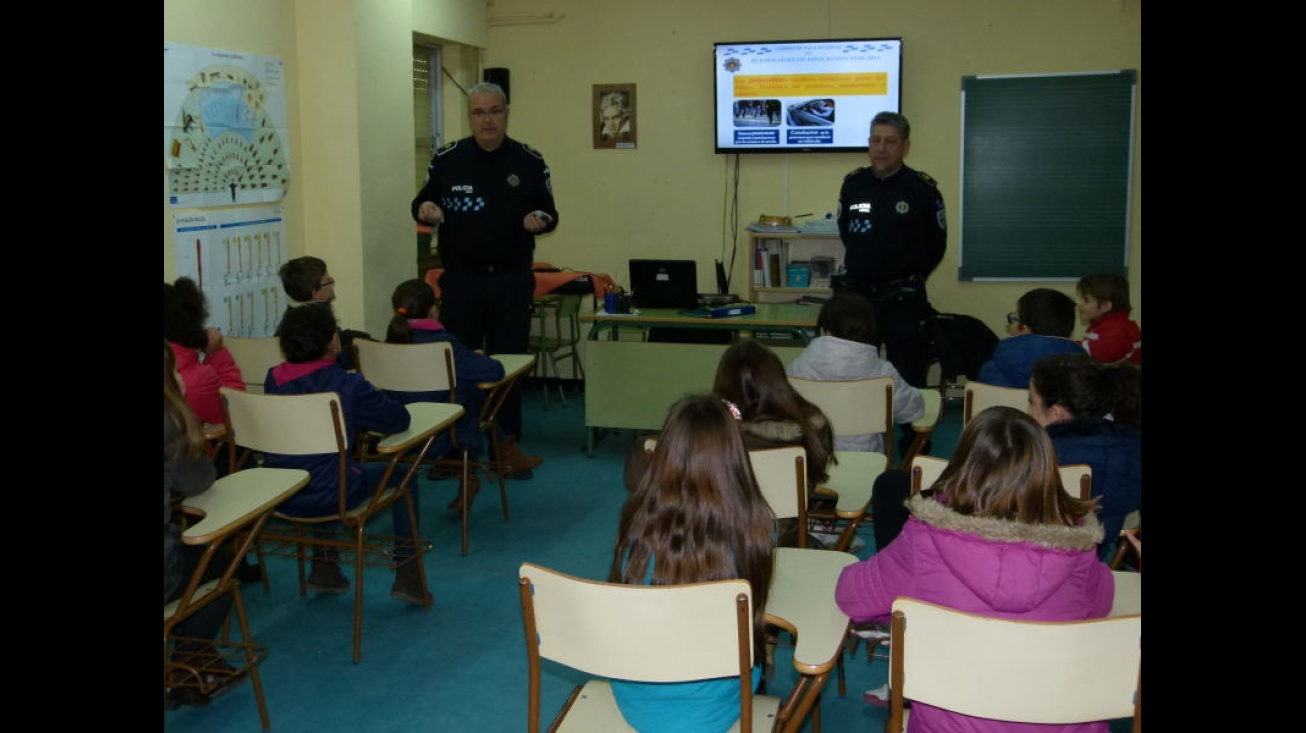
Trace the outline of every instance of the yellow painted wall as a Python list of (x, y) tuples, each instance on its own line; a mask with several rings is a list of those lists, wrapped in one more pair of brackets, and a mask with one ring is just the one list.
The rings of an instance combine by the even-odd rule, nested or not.
[[(165, 41), (278, 56), (286, 62), (288, 125), (291, 172), (284, 206), (288, 258), (309, 254), (323, 258), (338, 281), (336, 311), (342, 325), (382, 334), (390, 317), (389, 296), (395, 284), (417, 274), (413, 255), (415, 235), (408, 204), (415, 192), (412, 179), (412, 44), (415, 33), (466, 44), (485, 43), (485, 6), (482, 0), (239, 0), (217, 4), (188, 0), (165, 0)], [(164, 280), (177, 276), (171, 216), (184, 211), (168, 207), (165, 168), (164, 221)]]
[[(932, 302), (941, 311), (971, 313), (983, 319), (1000, 335), (1006, 333), (1005, 315), (1025, 290), (1046, 285), (1073, 295), (1074, 282), (961, 283), (957, 279), (960, 155), (960, 81), (966, 75), (1100, 71), (1126, 68), (1139, 69), (1130, 273), (1135, 318), (1141, 319), (1141, 0), (833, 0), (796, 3), (785, 0), (663, 0), (652, 4), (628, 0), (492, 0), (485, 65), (510, 69), (513, 100), (510, 134), (539, 147), (550, 164), (561, 218), (559, 229), (542, 239), (536, 257), (563, 266), (607, 272), (622, 280), (628, 256), (687, 257), (699, 261), (701, 289), (713, 289), (712, 262), (731, 249), (730, 223), (737, 226), (739, 250), (732, 273), (732, 290), (744, 293), (750, 276), (745, 226), (761, 215), (834, 211), (843, 175), (868, 162), (865, 154), (742, 155), (737, 221), (727, 222), (727, 156), (713, 154), (712, 110), (712, 42), (898, 36), (904, 39), (903, 105), (912, 125), (913, 148), (906, 163), (936, 177), (949, 208), (951, 232), (947, 255), (928, 283)], [(636, 83), (639, 145), (637, 150), (593, 150), (590, 132), (592, 83)], [(495, 25), (495, 17), (519, 18), (532, 11), (553, 13), (559, 20)]]
[[(1031, 287), (1049, 286), (1073, 294), (1072, 282), (963, 283), (956, 281), (960, 137), (960, 80), (968, 75), (1099, 71), (1128, 68), (1139, 70), (1130, 255), (1135, 318), (1141, 321), (1141, 0), (835, 0), (795, 3), (784, 0), (659, 0), (305, 0), (233, 0), (215, 5), (194, 0), (165, 0), (165, 40), (281, 56), (287, 64), (291, 181), (285, 204), (290, 257), (310, 253), (325, 258), (339, 282), (337, 308), (342, 324), (381, 333), (389, 317), (388, 296), (395, 282), (414, 275), (412, 199), (411, 45), (414, 38), (464, 44), (446, 50), (446, 64), (462, 87), (478, 80), (477, 67), (507, 67), (511, 75), (511, 135), (541, 149), (552, 169), (561, 220), (558, 231), (540, 238), (536, 258), (574, 269), (607, 272), (622, 280), (628, 257), (683, 257), (698, 260), (703, 289), (711, 289), (713, 259), (727, 259), (738, 242), (732, 289), (742, 292), (749, 278), (745, 226), (759, 215), (833, 211), (843, 175), (868, 161), (864, 154), (742, 155), (737, 213), (727, 198), (728, 158), (712, 153), (712, 42), (900, 35), (904, 40), (904, 111), (913, 124), (913, 149), (906, 162), (938, 178), (954, 228), (946, 257), (929, 282), (932, 301), (940, 311), (973, 313), (1004, 334), (1004, 314)], [(591, 84), (636, 83), (639, 149), (594, 150), (591, 141)], [(448, 137), (467, 134), (460, 92), (449, 84)], [(164, 278), (175, 277), (171, 216), (164, 192)]]

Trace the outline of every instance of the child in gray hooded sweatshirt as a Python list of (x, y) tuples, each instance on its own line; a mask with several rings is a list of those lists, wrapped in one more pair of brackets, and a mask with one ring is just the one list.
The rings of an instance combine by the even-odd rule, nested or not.
[[(845, 381), (885, 376), (894, 377), (893, 421), (897, 424), (909, 424), (923, 417), (925, 406), (921, 393), (904, 379), (890, 362), (880, 358), (878, 346), (879, 336), (871, 304), (862, 296), (849, 292), (841, 292), (833, 295), (822, 307), (816, 324), (820, 333), (793, 362), (787, 371), (790, 376), (822, 381)], [(885, 452), (884, 433), (852, 436), (836, 436), (835, 450), (871, 452)]]

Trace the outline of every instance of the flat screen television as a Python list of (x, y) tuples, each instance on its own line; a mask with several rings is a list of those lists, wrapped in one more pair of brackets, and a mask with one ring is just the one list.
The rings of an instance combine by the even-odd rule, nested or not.
[(714, 87), (715, 153), (864, 152), (868, 146), (870, 120), (881, 111), (901, 112), (902, 38), (865, 38), (859, 39), (714, 43)]

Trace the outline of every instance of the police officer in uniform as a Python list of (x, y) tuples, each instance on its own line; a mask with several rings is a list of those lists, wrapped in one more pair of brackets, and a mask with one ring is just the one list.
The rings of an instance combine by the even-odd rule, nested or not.
[[(473, 135), (445, 145), (435, 153), (428, 167), (428, 179), (410, 205), (416, 221), (438, 227), (438, 249), (445, 269), (439, 282), (442, 293), (442, 322), (454, 336), (473, 349), (484, 349), (487, 354), (529, 352), (530, 312), (534, 291), (533, 261), (536, 235), (552, 231), (559, 225), (548, 166), (539, 151), (506, 135), (510, 107), (503, 89), (495, 83), (480, 83), (468, 90), (468, 114)], [(505, 472), (511, 477), (526, 478), (542, 458), (522, 455), (516, 443), (522, 432), (520, 387), (510, 392), (499, 414), (499, 422), (506, 436), (500, 457), (517, 470)]]
[(925, 289), (926, 279), (940, 262), (946, 250), (945, 204), (934, 180), (929, 175), (906, 166), (902, 161), (910, 149), (910, 126), (907, 119), (898, 113), (881, 112), (872, 119), (869, 146), (870, 166), (856, 169), (845, 177), (840, 191), (838, 225), (845, 248), (845, 275), (842, 288), (862, 295), (872, 302), (888, 358), (908, 383), (921, 389), (925, 386), (929, 355), (928, 319), (934, 314)]

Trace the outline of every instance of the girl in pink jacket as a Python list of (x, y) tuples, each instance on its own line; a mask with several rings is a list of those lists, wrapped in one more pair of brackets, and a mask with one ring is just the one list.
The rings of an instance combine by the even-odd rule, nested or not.
[[(907, 500), (912, 515), (898, 538), (867, 560), (845, 568), (836, 587), (836, 603), (855, 622), (888, 623), (894, 598), (906, 596), (976, 614), (1033, 621), (1062, 621), (1106, 617), (1114, 596), (1114, 581), (1110, 569), (1097, 558), (1096, 548), (1103, 531), (1093, 512), (1094, 505), (1071, 496), (1061, 485), (1055, 452), (1046, 431), (1027, 414), (1009, 407), (992, 407), (980, 413), (965, 428), (950, 462), (934, 486)], [(1108, 733), (1108, 722), (1061, 726), (1012, 723), (970, 717), (914, 702), (907, 732), (981, 733)]]

